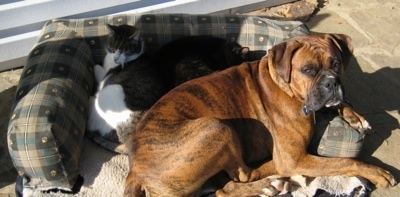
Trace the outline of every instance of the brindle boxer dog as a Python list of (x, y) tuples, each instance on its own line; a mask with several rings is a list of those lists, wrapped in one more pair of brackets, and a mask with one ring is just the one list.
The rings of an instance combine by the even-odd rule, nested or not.
[[(333, 158), (319, 157), (308, 154), (306, 149), (313, 132), (313, 112), (323, 107), (337, 107), (345, 120), (358, 129), (369, 129), (367, 121), (343, 103), (343, 89), (340, 78), (351, 56), (352, 47), (349, 36), (327, 34), (310, 36), (298, 37), (274, 46), (269, 52), (269, 56), (255, 62), (245, 63), (208, 76), (196, 79), (183, 84), (172, 90), (159, 100), (145, 115), (138, 124), (130, 139), (130, 171), (126, 180), (125, 196), (192, 196), (211, 177), (221, 171), (227, 172), (232, 180), (240, 182), (249, 182), (274, 174), (286, 177), (299, 174), (311, 177), (342, 174), (365, 177), (378, 186), (387, 187), (396, 184), (393, 176), (384, 169), (348, 158)], [(263, 161), (272, 157), (272, 159), (253, 169), (246, 164)], [(217, 191), (217, 195), (223, 194)]]

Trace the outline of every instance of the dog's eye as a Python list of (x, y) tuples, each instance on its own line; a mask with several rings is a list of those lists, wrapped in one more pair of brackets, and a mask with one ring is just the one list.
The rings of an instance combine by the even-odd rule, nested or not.
[(335, 71), (336, 72), (340, 71), (340, 69), (342, 65), (342, 63), (340, 59), (338, 58), (332, 58), (331, 61), (331, 69)]
[(336, 70), (340, 69), (341, 64), (338, 62), (334, 62), (331, 67), (332, 69), (336, 71)]
[(312, 67), (304, 67), (302, 70), (303, 73), (309, 75), (314, 76), (316, 73), (316, 69)]

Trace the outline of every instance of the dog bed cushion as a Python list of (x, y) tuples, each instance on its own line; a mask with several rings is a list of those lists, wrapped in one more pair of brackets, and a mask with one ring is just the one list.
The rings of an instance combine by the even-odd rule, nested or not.
[(57, 188), (70, 191), (81, 173), (78, 165), (82, 147), (88, 113), (88, 101), (93, 85), (94, 78), (93, 73), (93, 61), (89, 45), (74, 32), (67, 27), (50, 23), (46, 25), (47, 33), (40, 36), (37, 43), (33, 48), (24, 67), (16, 93), (13, 109), (8, 128), (7, 134), (9, 150), (13, 163), (18, 172), (24, 179), (24, 187), (33, 189), (44, 190)]
[(322, 110), (316, 113), (316, 122), (314, 130), (314, 134), (309, 146), (309, 150), (312, 154), (329, 157), (357, 157), (361, 150), (364, 142), (365, 133), (351, 127), (343, 118), (339, 116), (337, 112), (332, 110)]
[[(287, 39), (297, 36), (309, 34), (307, 27), (303, 23), (296, 21), (278, 21), (269, 19), (264, 17), (254, 16), (224, 14), (208, 15), (174, 14), (135, 14), (131, 15), (127, 15), (105, 16), (93, 18), (75, 19), (56, 19), (51, 21), (51, 23), (69, 27), (75, 31), (84, 38), (91, 48), (94, 60), (96, 64), (101, 64), (105, 55), (105, 44), (107, 33), (106, 24), (119, 25), (127, 24), (135, 26), (143, 32), (146, 50), (150, 55), (164, 44), (180, 37), (194, 35), (210, 35), (236, 41), (243, 46), (249, 47), (252, 50), (267, 50), (273, 46)], [(126, 154), (127, 150), (124, 144), (115, 142), (101, 136), (94, 132), (87, 132), (86, 134), (97, 143), (115, 152)], [(123, 127), (127, 129), (135, 126), (129, 124)], [(48, 28), (45, 27), (45, 35)], [(142, 113), (142, 110), (136, 113)]]
[[(147, 52), (152, 53), (164, 44), (179, 37), (193, 35), (210, 35), (237, 41), (241, 46), (246, 46), (253, 50), (267, 50), (274, 45), (292, 37), (309, 34), (307, 27), (302, 22), (290, 21), (277, 21), (262, 17), (241, 15), (201, 15), (179, 14), (130, 14), (126, 15), (106, 16), (93, 18), (75, 19), (54, 19), (45, 24), (37, 41), (28, 57), (16, 94), (11, 118), (9, 124), (7, 137), (11, 157), (18, 172), (24, 179), (24, 188), (30, 188), (34, 190), (45, 190), (57, 188), (70, 191), (79, 176), (78, 160), (82, 149), (82, 141), (85, 131), (88, 112), (88, 102), (94, 86), (93, 71), (93, 65), (102, 63), (105, 52), (104, 45), (107, 34), (106, 24), (120, 25), (125, 24), (133, 25), (142, 30)], [(115, 151), (120, 144), (114, 144), (106, 147)], [(105, 141), (99, 136), (94, 136), (95, 141)], [(99, 143), (102, 145), (111, 143)]]

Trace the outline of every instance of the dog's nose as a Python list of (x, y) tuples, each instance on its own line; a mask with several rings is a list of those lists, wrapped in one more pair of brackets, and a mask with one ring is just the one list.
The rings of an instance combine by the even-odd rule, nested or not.
[(339, 80), (336, 77), (329, 75), (325, 77), (327, 78), (323, 81), (323, 87), (324, 87), (329, 91), (331, 91), (337, 88), (340, 84)]

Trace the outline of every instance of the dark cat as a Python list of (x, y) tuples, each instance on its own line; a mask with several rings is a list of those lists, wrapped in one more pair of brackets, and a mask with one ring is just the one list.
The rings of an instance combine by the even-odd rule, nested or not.
[[(161, 78), (158, 74), (155, 67), (145, 53), (143, 39), (140, 31), (134, 27), (128, 25), (114, 26), (108, 25), (109, 33), (106, 43), (107, 54), (105, 58), (103, 66), (95, 65), (95, 74), (99, 84), (98, 90), (91, 101), (91, 108), (87, 128), (92, 134), (99, 135), (113, 142), (117, 143), (124, 142), (129, 134), (133, 127), (146, 110), (150, 108), (165, 92)], [(101, 144), (104, 145), (110, 147), (109, 145)]]
[[(155, 54), (155, 58), (163, 73), (167, 76), (166, 80), (169, 87), (173, 87), (191, 79), (210, 74), (216, 71), (222, 70), (229, 67), (241, 64), (245, 61), (252, 61), (248, 58), (250, 54), (254, 54), (250, 57), (254, 56), (255, 52), (250, 51), (248, 47), (243, 47), (236, 42), (225, 40), (226, 39), (210, 36), (187, 36), (175, 40), (168, 43), (159, 49)], [(265, 56), (265, 52), (258, 51)]]
[[(223, 39), (207, 36), (189, 37), (185, 37), (169, 43), (163, 47), (152, 57), (145, 53), (143, 39), (140, 32), (132, 26), (125, 25), (123, 26), (109, 26), (110, 32), (106, 45), (107, 54), (105, 58), (103, 67), (96, 65), (95, 70), (96, 79), (98, 79), (99, 86), (98, 91), (92, 99), (91, 105), (92, 107), (87, 127), (89, 132), (104, 137), (109, 140), (100, 143), (107, 148), (115, 150), (118, 145), (126, 141), (137, 122), (148, 109), (163, 95), (175, 86), (188, 80), (209, 74), (243, 62), (250, 51), (247, 47), (242, 47), (235, 42), (227, 41)], [(126, 152), (123, 148), (115, 151), (122, 152)], [(162, 77), (159, 73), (163, 73)]]

